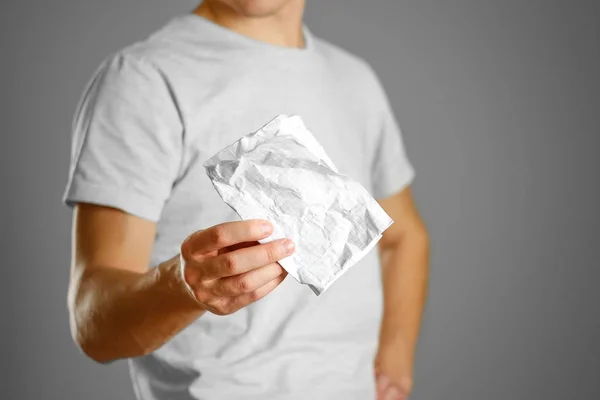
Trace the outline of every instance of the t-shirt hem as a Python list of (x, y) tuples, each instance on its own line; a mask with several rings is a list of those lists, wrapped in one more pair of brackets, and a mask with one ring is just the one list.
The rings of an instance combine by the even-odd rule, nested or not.
[(66, 190), (63, 196), (62, 201), (67, 207), (72, 208), (78, 203), (87, 203), (119, 209), (129, 214), (154, 222), (159, 220), (162, 209), (162, 205), (153, 201), (146, 196), (133, 190), (111, 185), (77, 181), (73, 181)]
[(415, 176), (415, 170), (411, 167), (407, 167), (400, 174), (395, 177), (399, 178), (389, 182), (388, 182), (383, 185), (379, 184), (374, 192), (373, 198), (377, 199), (383, 199), (391, 196), (400, 192), (406, 188), (411, 185), (414, 180)]

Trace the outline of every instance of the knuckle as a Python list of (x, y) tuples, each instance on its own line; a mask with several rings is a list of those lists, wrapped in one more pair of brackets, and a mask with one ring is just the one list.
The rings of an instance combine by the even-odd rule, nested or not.
[(239, 279), (236, 283), (236, 289), (239, 291), (244, 293), (248, 291), (251, 286), (249, 280), (247, 279)]
[(275, 244), (271, 244), (267, 246), (266, 246), (265, 250), (267, 259), (270, 263), (277, 261), (278, 257), (277, 256), (277, 252), (278, 254), (277, 248)]
[(211, 231), (211, 240), (214, 244), (219, 245), (224, 244), (226, 240), (227, 233), (225, 227), (221, 225), (220, 225), (213, 227)]
[(186, 237), (182, 243), (181, 242), (180, 251), (181, 258), (185, 259), (189, 258), (192, 250), (191, 247), (191, 239), (192, 235)]
[(248, 293), (248, 299), (252, 302), (256, 301), (260, 299), (260, 294), (259, 292), (255, 290)]
[(182, 242), (180, 246), (180, 253), (185, 259), (192, 257), (198, 246), (197, 239), (199, 235), (204, 234), (205, 230), (199, 230), (187, 236)]
[(238, 264), (235, 258), (231, 255), (228, 254), (223, 256), (222, 265), (222, 267), (226, 273), (235, 273)]
[(180, 254), (182, 258), (187, 256), (187, 255), (189, 252), (189, 236), (182, 241), (182, 242), (180, 246)]

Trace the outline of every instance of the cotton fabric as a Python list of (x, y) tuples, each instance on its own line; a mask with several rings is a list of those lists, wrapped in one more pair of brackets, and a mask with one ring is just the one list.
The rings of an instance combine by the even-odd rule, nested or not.
[[(357, 180), (376, 198), (388, 197), (409, 185), (415, 173), (406, 155), (402, 137), (380, 82), (366, 62), (320, 39), (304, 28), (305, 48), (298, 49), (275, 46), (248, 38), (195, 15), (178, 16), (146, 39), (105, 59), (86, 89), (74, 118), (72, 160), (63, 200), (68, 205), (84, 202), (109, 206), (157, 223), (157, 233), (151, 257), (150, 268), (176, 255), (183, 240), (194, 231), (239, 218), (218, 196), (201, 165), (213, 154), (279, 114), (299, 114), (340, 171)], [(129, 360), (131, 375), (138, 400), (304, 399), (372, 399), (375, 395), (372, 366), (382, 309), (382, 295), (377, 251), (371, 251), (319, 298), (289, 277), (267, 297), (227, 317), (206, 313), (153, 354)]]

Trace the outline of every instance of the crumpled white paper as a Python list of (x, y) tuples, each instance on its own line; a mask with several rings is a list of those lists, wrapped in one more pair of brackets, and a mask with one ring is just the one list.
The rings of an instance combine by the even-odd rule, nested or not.
[(243, 220), (262, 219), (270, 221), (274, 228), (272, 235), (259, 242), (264, 243), (283, 238), (290, 238), (296, 245), (294, 254), (279, 261), (280, 265), (299, 282), (308, 285), (317, 296), (324, 291), (346, 271), (366, 255), (380, 239), (383, 232), (393, 223), (391, 219), (360, 183), (347, 176), (340, 174), (322, 147), (307, 129), (299, 116), (280, 115), (259, 130), (244, 137), (219, 152), (204, 163), (207, 173), (219, 195)]

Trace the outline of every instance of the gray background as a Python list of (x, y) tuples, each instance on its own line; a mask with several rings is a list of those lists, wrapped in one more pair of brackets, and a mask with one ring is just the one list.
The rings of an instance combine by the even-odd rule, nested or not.
[[(598, 242), (600, 193), (599, 131), (600, 99), (600, 3), (592, 1), (508, 0), (401, 1), (314, 0), (308, 5), (306, 21), (315, 33), (368, 59), (382, 77), (405, 135), (408, 149), (417, 170), (416, 197), (433, 236), (431, 291), (417, 363), (414, 399), (474, 400), (517, 399), (600, 399), (600, 335)], [(71, 117), (85, 84), (102, 58), (135, 40), (139, 40), (175, 15), (192, 9), (195, 1), (128, 0), (2, 1), (0, 32), (2, 220), (2, 304), (0, 399), (133, 399), (125, 362), (100, 367), (80, 355), (69, 337), (65, 297), (69, 266), (70, 212), (60, 204), (68, 166)]]

